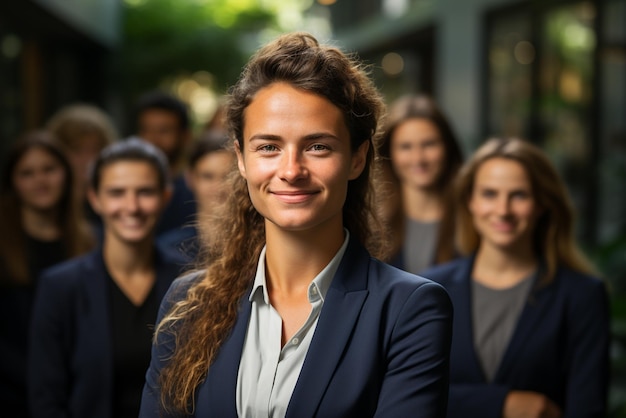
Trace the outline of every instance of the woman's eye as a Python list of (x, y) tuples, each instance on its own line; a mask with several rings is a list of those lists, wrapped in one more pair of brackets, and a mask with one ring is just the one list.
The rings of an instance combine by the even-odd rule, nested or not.
[(513, 193), (512, 197), (520, 200), (524, 200), (529, 198), (530, 196), (530, 194), (524, 191), (519, 191), (514, 193)]
[(258, 150), (264, 152), (274, 152), (278, 150), (278, 148), (274, 145), (270, 144), (266, 144), (259, 147)]
[(329, 150), (329, 147), (323, 144), (315, 144), (310, 147), (310, 149), (313, 151), (324, 151)]

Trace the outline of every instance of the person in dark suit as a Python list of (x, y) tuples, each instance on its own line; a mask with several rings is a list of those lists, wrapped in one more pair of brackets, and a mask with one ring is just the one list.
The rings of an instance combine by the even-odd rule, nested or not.
[(53, 265), (88, 252), (92, 248), (94, 240), (80, 207), (73, 186), (73, 174), (70, 163), (61, 144), (49, 132), (37, 130), (27, 132), (14, 143), (7, 156), (0, 185), (0, 279), (0, 382), (0, 402), (3, 416), (18, 418), (28, 418), (28, 409), (26, 377), (27, 371), (28, 333), (35, 293), (41, 271)]
[(172, 282), (179, 274), (183, 260), (154, 246), (155, 227), (168, 198), (167, 161), (158, 149), (144, 141), (132, 139), (108, 146), (100, 154), (94, 165), (88, 197), (95, 210), (103, 218), (104, 240), (102, 247), (84, 256), (70, 260), (45, 271), (42, 275), (36, 297), (30, 336), (30, 351), (28, 372), (29, 398), (32, 416), (45, 418), (70, 416), (100, 418), (137, 417), (144, 375), (149, 363), (152, 332), (160, 301)]
[(448, 384), (448, 360), (452, 314), (450, 301), (442, 286), (385, 264), (370, 256), (384, 253), (385, 247), (374, 219), (372, 173), (379, 118), (384, 110), (383, 100), (358, 64), (337, 49), (319, 44), (315, 38), (302, 32), (283, 35), (259, 50), (249, 63), (231, 92), (226, 118), (236, 149), (239, 169), (229, 175), (225, 208), (208, 236), (210, 263), (207, 268), (177, 280), (164, 299), (160, 312), (150, 367), (146, 375), (140, 417), (196, 416), (201, 417), (404, 417), (408, 416), (439, 417), (445, 415)]
[(519, 139), (492, 139), (480, 147), (462, 169), (458, 178), (457, 203), (459, 209), (458, 244), (465, 257), (423, 272), (424, 276), (443, 284), (449, 292), (455, 311), (451, 357), (451, 381), (448, 417), (481, 417), (485, 418), (516, 417), (584, 417), (606, 417), (609, 365), (609, 305), (605, 284), (594, 276), (594, 269), (575, 244), (573, 210), (565, 187), (553, 166), (539, 148)]

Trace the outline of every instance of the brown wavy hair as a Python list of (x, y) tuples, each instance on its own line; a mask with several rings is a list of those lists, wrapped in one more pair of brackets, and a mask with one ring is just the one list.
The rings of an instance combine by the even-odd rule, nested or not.
[[(170, 333), (175, 339), (176, 348), (170, 361), (163, 369), (160, 378), (162, 407), (166, 410), (189, 414), (194, 410), (194, 391), (204, 379), (210, 366), (235, 323), (242, 297), (251, 287), (260, 252), (265, 242), (264, 219), (255, 209), (250, 199), (245, 181), (236, 169), (229, 176), (227, 188), (231, 191), (220, 215), (203, 222), (203, 257), (207, 266), (203, 279), (192, 285), (184, 299), (176, 302), (157, 328), (157, 333)], [(321, 45), (313, 36), (303, 33), (292, 33), (281, 36), (258, 51), (247, 64), (235, 86), (231, 89), (226, 112), (226, 120), (230, 136), (242, 146), (245, 111), (258, 91), (274, 83), (283, 82), (326, 98), (341, 110), (350, 133), (351, 148), (355, 152), (364, 141), (371, 141), (365, 167), (360, 177), (349, 182), (347, 196), (343, 209), (344, 226), (349, 230), (352, 238), (358, 240), (375, 256), (383, 256), (386, 249), (385, 235), (373, 209), (375, 189), (374, 180), (375, 142), (378, 137), (379, 120), (384, 114), (384, 103), (361, 64), (354, 58), (333, 47)]]
[(453, 181), (463, 162), (463, 157), (459, 142), (448, 120), (432, 98), (423, 94), (406, 95), (399, 98), (391, 104), (379, 150), (382, 167), (386, 180), (386, 196), (381, 201), (383, 218), (392, 232), (393, 255), (402, 248), (405, 236), (405, 218), (400, 180), (392, 169), (391, 152), (391, 142), (396, 129), (404, 122), (414, 119), (421, 119), (429, 121), (435, 126), (444, 145), (445, 162), (441, 173), (435, 185), (442, 199), (443, 214), (438, 233), (437, 244), (435, 252), (435, 262), (440, 263), (450, 260), (457, 254), (454, 243)]
[(57, 222), (60, 229), (66, 257), (70, 258), (85, 253), (93, 246), (94, 240), (90, 229), (82, 214), (81, 203), (74, 194), (72, 169), (61, 145), (51, 134), (45, 131), (29, 131), (16, 141), (9, 152), (4, 169), (0, 191), (0, 254), (0, 259), (8, 277), (0, 277), (0, 281), (9, 282), (16, 284), (30, 284), (34, 278), (28, 268), (26, 248), (26, 233), (22, 224), (21, 203), (13, 182), (14, 173), (17, 165), (27, 152), (36, 148), (41, 149), (55, 158), (61, 165), (65, 174), (64, 190), (58, 204), (58, 217)]
[(575, 212), (565, 185), (553, 165), (541, 149), (526, 141), (515, 138), (506, 139), (492, 138), (479, 147), (462, 168), (456, 181), (457, 211), (457, 219), (458, 225), (456, 239), (460, 251), (466, 255), (476, 252), (480, 244), (480, 237), (474, 225), (469, 208), (469, 203), (473, 190), (476, 173), (483, 163), (494, 158), (502, 158), (515, 161), (522, 165), (530, 181), (534, 198), (542, 212), (536, 223), (533, 240), (535, 253), (544, 264), (540, 280), (542, 284), (549, 283), (555, 276), (557, 269), (561, 265), (583, 273), (595, 275), (596, 270), (577, 245), (574, 235)]

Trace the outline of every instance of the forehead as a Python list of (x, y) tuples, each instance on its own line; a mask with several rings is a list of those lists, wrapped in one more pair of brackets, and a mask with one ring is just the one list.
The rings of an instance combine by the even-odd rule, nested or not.
[(108, 163), (101, 168), (100, 179), (101, 186), (112, 184), (119, 185), (148, 184), (158, 184), (160, 180), (158, 170), (151, 164), (145, 161), (133, 160), (119, 160)]
[(258, 91), (244, 111), (244, 137), (255, 134), (257, 130), (264, 130), (273, 134), (285, 132), (287, 127), (292, 131), (304, 131), (314, 129), (338, 130), (347, 132), (347, 127), (341, 110), (325, 97), (316, 94), (305, 90), (296, 88), (286, 83), (278, 82), (265, 87)]
[(232, 152), (225, 150), (220, 150), (208, 153), (199, 158), (192, 168), (199, 171), (214, 170), (226, 168), (229, 168), (235, 160), (235, 156)]
[(44, 148), (40, 146), (36, 146), (30, 148), (24, 152), (17, 162), (16, 168), (20, 168), (28, 165), (47, 164), (61, 164), (58, 158), (50, 152)]
[(412, 117), (399, 123), (393, 132), (392, 139), (395, 140), (424, 139), (434, 139), (432, 138), (440, 139), (440, 133), (438, 127), (431, 121), (425, 118)]
[(179, 118), (177, 114), (172, 111), (164, 109), (156, 108), (149, 108), (142, 111), (139, 116), (138, 121), (141, 128), (148, 128), (154, 126), (179, 126)]
[(530, 178), (524, 166), (518, 161), (511, 159), (498, 157), (494, 157), (487, 160), (480, 165), (477, 170), (475, 176), (475, 180), (476, 184), (488, 184), (493, 186), (504, 185), (530, 187)]

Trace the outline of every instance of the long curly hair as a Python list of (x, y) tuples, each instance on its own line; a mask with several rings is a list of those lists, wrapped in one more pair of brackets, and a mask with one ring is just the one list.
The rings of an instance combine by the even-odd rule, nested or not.
[(544, 267), (540, 280), (542, 284), (547, 284), (555, 277), (557, 269), (561, 265), (583, 273), (596, 274), (595, 268), (579, 248), (574, 238), (575, 212), (565, 185), (551, 162), (539, 148), (528, 142), (517, 138), (492, 138), (479, 147), (462, 168), (456, 181), (457, 233), (456, 238), (459, 249), (465, 256), (478, 250), (481, 239), (474, 225), (469, 208), (469, 203), (473, 191), (476, 174), (483, 163), (494, 158), (502, 158), (515, 161), (522, 165), (530, 181), (534, 198), (542, 211), (535, 226), (533, 241), (535, 254), (543, 261)]
[[(203, 242), (200, 256), (206, 269), (201, 280), (192, 285), (185, 298), (175, 303), (157, 327), (156, 333), (168, 333), (174, 336), (176, 348), (170, 360), (162, 370), (160, 377), (162, 407), (166, 410), (186, 414), (193, 412), (195, 391), (205, 377), (222, 344), (229, 334), (237, 318), (241, 299), (252, 284), (259, 255), (265, 242), (264, 218), (255, 210), (248, 193), (247, 184), (235, 168), (228, 178), (229, 197), (217, 215), (201, 221)], [(355, 58), (333, 47), (321, 45), (313, 36), (303, 33), (292, 33), (281, 36), (258, 51), (251, 59), (230, 92), (226, 112), (226, 121), (231, 139), (243, 146), (243, 131), (245, 120), (245, 110), (258, 91), (276, 82), (285, 82), (296, 88), (311, 92), (327, 99), (341, 110), (350, 133), (351, 149), (355, 152), (364, 141), (370, 142), (365, 168), (359, 177), (349, 182), (346, 200), (343, 209), (344, 226), (349, 230), (352, 238), (362, 243), (374, 256), (383, 257), (387, 251), (386, 236), (374, 210), (375, 180), (375, 142), (379, 136), (379, 122), (384, 113), (384, 102), (368, 76), (366, 70)]]

